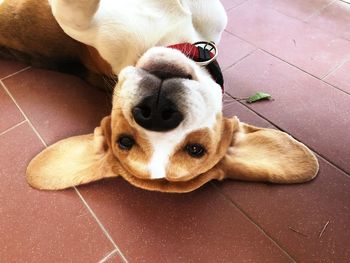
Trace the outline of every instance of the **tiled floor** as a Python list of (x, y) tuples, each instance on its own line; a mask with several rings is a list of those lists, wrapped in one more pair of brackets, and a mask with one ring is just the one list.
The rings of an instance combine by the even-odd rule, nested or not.
[[(308, 145), (318, 156), (320, 164), (320, 175), (312, 182), (300, 185), (275, 185), (230, 181), (210, 183), (195, 192), (180, 195), (149, 192), (135, 188), (119, 178), (108, 180), (61, 192), (45, 192), (34, 190), (27, 185), (24, 178), (25, 168), (31, 158), (46, 146), (62, 138), (77, 134), (89, 133), (110, 110), (110, 102), (105, 94), (89, 86), (76, 77), (28, 67), (16, 62), (0, 61), (0, 262), (262, 262), (350, 262), (350, 54), (350, 4), (337, 0), (223, 0), (229, 16), (229, 23), (220, 45), (220, 59), (226, 80), (225, 111), (226, 116), (238, 115), (242, 120), (255, 125), (282, 129)], [(232, 98), (246, 97), (259, 90), (271, 93), (275, 100), (248, 105)]]

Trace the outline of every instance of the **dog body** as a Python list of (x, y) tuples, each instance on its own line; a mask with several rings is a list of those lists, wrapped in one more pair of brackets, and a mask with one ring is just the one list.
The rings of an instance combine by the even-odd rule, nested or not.
[(89, 1), (83, 0), (68, 1), (60, 0), (43, 1), (31, 0), (1, 0), (0, 5), (0, 47), (2, 51), (7, 50), (7, 56), (11, 56), (38, 66), (49, 68), (65, 69), (70, 64), (80, 63), (92, 73), (109, 76), (113, 74), (118, 75), (121, 69), (129, 65), (134, 65), (143, 53), (152, 47), (159, 46), (166, 46), (182, 42), (187, 42), (191, 43), (203, 40), (218, 42), (228, 19), (221, 4), (218, 0), (205, 0), (201, 1), (191, 0), (144, 0), (132, 0), (127, 2), (120, 0)]
[(64, 31), (73, 38), (97, 49), (100, 54), (112, 67), (114, 73), (118, 74), (121, 69), (129, 65), (135, 65), (138, 59), (148, 50), (153, 47), (160, 46), (164, 47), (183, 42), (192, 43), (203, 40), (218, 42), (227, 22), (226, 14), (219, 0), (169, 0), (165, 1), (159, 0), (136, 0), (126, 1), (106, 0), (97, 5), (98, 1), (76, 1), (52, 0), (51, 4), (54, 16)]
[[(13, 52), (19, 52), (45, 58), (51, 57), (59, 61), (78, 61), (95, 74), (118, 75), (118, 82), (113, 93), (113, 107), (111, 115), (103, 119), (100, 127), (96, 128), (94, 134), (73, 137), (54, 144), (35, 157), (28, 167), (27, 179), (32, 186), (42, 189), (60, 189), (108, 177), (121, 175), (132, 184), (145, 189), (172, 192), (187, 192), (195, 189), (212, 179), (235, 178), (247, 180), (292, 183), (310, 180), (316, 175), (318, 168), (317, 160), (307, 148), (286, 134), (279, 131), (257, 128), (240, 122), (236, 117), (229, 119), (222, 116), (222, 89), (207, 69), (190, 58), (185, 50), (180, 51), (168, 46), (186, 42), (191, 43), (199, 41), (218, 42), (228, 19), (221, 4), (218, 0), (59, 0), (51, 0), (47, 3), (33, 0), (1, 0), (0, 5), (0, 45)], [(9, 25), (14, 21), (18, 35)], [(38, 28), (28, 27), (28, 21)]]

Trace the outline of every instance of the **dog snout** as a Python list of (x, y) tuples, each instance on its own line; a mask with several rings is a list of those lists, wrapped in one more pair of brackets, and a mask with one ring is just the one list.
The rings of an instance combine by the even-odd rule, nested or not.
[(154, 94), (143, 99), (138, 105), (133, 108), (132, 113), (135, 121), (142, 127), (148, 130), (155, 131), (166, 131), (171, 130), (175, 128), (180, 124), (183, 119), (183, 115), (182, 114), (174, 103), (161, 94)]
[(185, 119), (186, 105), (184, 80), (191, 79), (193, 76), (191, 71), (187, 68), (172, 64), (152, 63), (142, 68), (142, 79), (139, 84), (139, 94), (141, 98), (131, 109), (132, 116), (136, 123), (147, 130), (163, 132), (175, 129)]

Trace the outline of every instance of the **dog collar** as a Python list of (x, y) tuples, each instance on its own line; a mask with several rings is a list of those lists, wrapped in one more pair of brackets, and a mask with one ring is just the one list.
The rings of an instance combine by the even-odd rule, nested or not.
[(189, 43), (181, 43), (173, 45), (167, 47), (170, 48), (176, 49), (180, 51), (185, 55), (195, 61), (199, 66), (205, 66), (211, 75), (215, 82), (221, 86), (222, 92), (224, 92), (224, 82), (222, 72), (218, 63), (216, 59), (218, 53), (216, 45), (212, 42), (200, 41), (202, 42), (197, 42), (193, 44)]

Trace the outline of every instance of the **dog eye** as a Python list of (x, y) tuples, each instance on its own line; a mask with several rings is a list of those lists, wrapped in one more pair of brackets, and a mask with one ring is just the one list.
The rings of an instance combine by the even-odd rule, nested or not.
[(117, 141), (119, 148), (123, 150), (130, 150), (135, 143), (135, 141), (131, 136), (127, 135), (123, 135), (119, 137)]
[(206, 151), (204, 147), (202, 145), (198, 144), (187, 144), (185, 148), (186, 152), (192, 157), (196, 158), (200, 158), (204, 155)]

